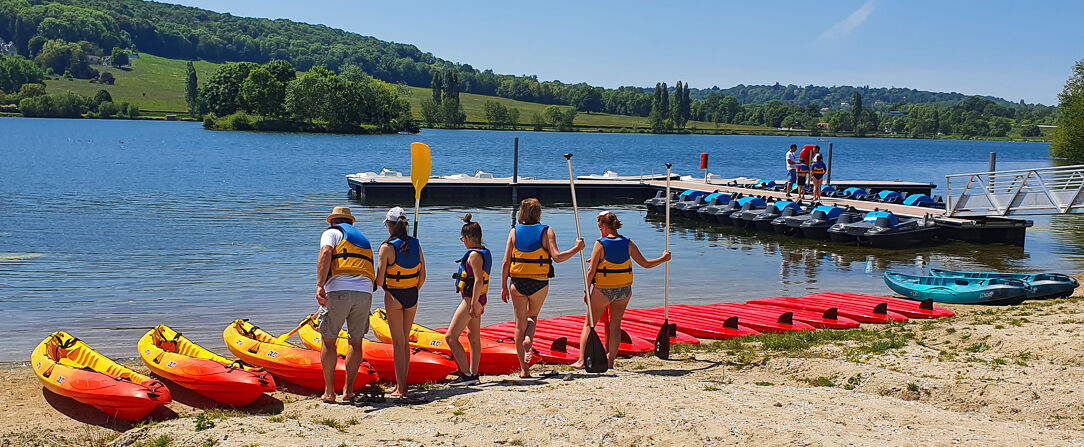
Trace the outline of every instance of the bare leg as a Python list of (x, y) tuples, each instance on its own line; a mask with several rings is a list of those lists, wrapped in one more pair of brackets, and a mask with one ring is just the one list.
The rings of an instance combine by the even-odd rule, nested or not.
[(523, 362), (528, 364), (533, 352), (533, 343), (539, 314), (542, 307), (548, 294), (549, 286), (547, 285), (534, 294), (527, 297), (528, 301), (528, 318), (524, 343), (524, 353)]
[(363, 338), (349, 339), (349, 344), (350, 348), (347, 355), (345, 364), (346, 374), (344, 387), (342, 396), (344, 400), (349, 400), (353, 398), (353, 388), (356, 377), (362, 361), (362, 348)]
[[(585, 324), (581, 332), (580, 343), (580, 358), (570, 366), (579, 369), (583, 368), (585, 363), (584, 350), (591, 330), (591, 326), (597, 324), (603, 315), (609, 303), (606, 297), (596, 288), (591, 292), (591, 311), (593, 319), (589, 325), (585, 317)], [(610, 342), (609, 334), (607, 331), (607, 346)], [(607, 347), (607, 351), (611, 350)]]
[[(480, 366), (481, 352), (480, 334), (481, 314), (478, 317), (472, 318), (468, 321), (467, 327), (468, 337), (470, 345), (470, 374), (477, 376), (479, 371)], [(484, 306), (482, 311), (484, 314)]]
[[(469, 310), (469, 303), (465, 300), (461, 300), (459, 305), (455, 311), (451, 321), (445, 334), (445, 341), (451, 352), (459, 368), (461, 373), (470, 374), (474, 374), (478, 369), (472, 370), (465, 351), (460, 341), (460, 337), (463, 331), (467, 326), (470, 319)], [(471, 350), (471, 357), (473, 358), (476, 352), (480, 356), (480, 348)]]
[(337, 338), (322, 338), (321, 362), (325, 386), (324, 392), (321, 398), (324, 402), (333, 403), (336, 401), (336, 394), (334, 385), (334, 381), (338, 358), (336, 343)]
[(416, 306), (410, 309), (404, 309), (400, 303), (389, 294), (385, 294), (385, 305), (393, 347), (396, 388), (389, 394), (393, 397), (399, 397), (405, 395), (407, 390), (406, 380), (409, 368), (409, 358), (410, 354), (408, 337), (414, 314), (416, 310)]
[(516, 324), (514, 336), (514, 340), (521, 371), (520, 376), (524, 378), (530, 377), (529, 371), (529, 367), (524, 360), (524, 353), (526, 352), (524, 345), (527, 332), (528, 318), (528, 298), (520, 294), (513, 285), (510, 290), (510, 293), (513, 304)]
[(617, 356), (619, 351), (621, 336), (621, 322), (625, 310), (631, 299), (627, 299), (609, 303), (609, 317), (606, 323), (607, 345), (608, 362), (609, 368), (613, 368)]

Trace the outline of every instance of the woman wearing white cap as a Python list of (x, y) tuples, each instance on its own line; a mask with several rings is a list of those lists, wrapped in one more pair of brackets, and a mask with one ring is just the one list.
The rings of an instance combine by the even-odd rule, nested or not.
[(417, 309), (418, 291), (425, 281), (426, 274), (425, 263), (419, 240), (408, 235), (407, 229), (408, 223), (404, 210), (400, 207), (394, 207), (388, 211), (384, 222), (390, 235), (381, 245), (378, 253), (379, 265), (376, 277), (376, 285), (383, 288), (385, 292), (385, 307), (390, 329), (393, 347), (396, 376), (396, 388), (389, 394), (393, 397), (406, 397), (406, 382), (409, 366), (410, 349), (408, 336), (413, 324)]
[[(672, 253), (666, 252), (659, 258), (648, 260), (641, 253), (635, 243), (616, 232), (622, 225), (616, 215), (608, 211), (603, 211), (597, 216), (598, 226), (602, 237), (595, 242), (589, 263), (588, 278), (594, 286), (590, 297), (591, 313), (596, 323), (608, 309), (609, 317), (605, 324), (606, 345), (609, 367), (613, 368), (620, 344), (620, 329), (622, 317), (632, 295), (633, 278), (631, 261), (635, 260), (637, 264), (645, 268), (652, 268), (670, 260)], [(590, 328), (586, 321), (581, 336), (581, 347), (586, 345)], [(584, 360), (581, 352), (581, 357), (572, 367), (582, 368)]]

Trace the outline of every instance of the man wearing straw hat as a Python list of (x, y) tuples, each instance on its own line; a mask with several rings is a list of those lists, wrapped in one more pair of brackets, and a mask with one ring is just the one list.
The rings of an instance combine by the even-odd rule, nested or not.
[(334, 377), (337, 361), (336, 340), (345, 322), (348, 330), (350, 348), (346, 358), (346, 375), (342, 398), (349, 402), (353, 397), (352, 387), (362, 360), (362, 340), (368, 329), (375, 273), (374, 253), (368, 240), (353, 224), (355, 220), (348, 207), (335, 207), (325, 221), (331, 226), (321, 234), (317, 278), (316, 299), (322, 308), (319, 326), (323, 345), (321, 360), (325, 384), (325, 390), (322, 398), (324, 402), (335, 403)]

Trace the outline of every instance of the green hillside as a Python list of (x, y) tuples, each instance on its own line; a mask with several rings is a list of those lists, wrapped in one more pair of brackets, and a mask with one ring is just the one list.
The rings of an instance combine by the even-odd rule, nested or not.
[[(99, 71), (112, 73), (116, 80), (114, 85), (92, 83), (84, 79), (66, 79), (62, 78), (46, 81), (47, 92), (71, 91), (86, 96), (92, 97), (101, 89), (107, 90), (115, 102), (129, 102), (135, 104), (146, 114), (155, 115), (188, 113), (184, 97), (184, 82), (186, 71), (186, 61), (159, 57), (144, 53), (131, 60), (131, 68), (120, 69), (109, 66), (91, 66)], [(200, 78), (205, 78), (217, 68), (219, 64), (203, 61), (195, 61), (194, 65)]]
[[(129, 102), (137, 105), (145, 115), (186, 114), (187, 108), (184, 98), (184, 79), (187, 61), (160, 57), (144, 53), (132, 60), (130, 68), (120, 69), (110, 66), (96, 65), (92, 67), (100, 71), (113, 73), (116, 80), (114, 85), (92, 83), (83, 79), (52, 79), (47, 81), (47, 91), (51, 93), (68, 91), (92, 97), (101, 89), (107, 90), (116, 102)], [(483, 108), (486, 101), (495, 101), (505, 106), (519, 109), (521, 125), (530, 126), (532, 115), (545, 109), (548, 105), (498, 97), (466, 93), (461, 93), (460, 98), (469, 125), (481, 126), (486, 124)], [(598, 129), (632, 129), (649, 127), (647, 118), (612, 114), (580, 112), (575, 121), (576, 127)], [(432, 95), (429, 88), (406, 87), (410, 94), (411, 107), (416, 118), (421, 118), (421, 100)], [(222, 64), (203, 61), (195, 61), (194, 65), (201, 82)], [(766, 127), (720, 124), (719, 129), (747, 132), (769, 132), (775, 130)], [(699, 129), (717, 129), (714, 123), (691, 121), (687, 127)]]

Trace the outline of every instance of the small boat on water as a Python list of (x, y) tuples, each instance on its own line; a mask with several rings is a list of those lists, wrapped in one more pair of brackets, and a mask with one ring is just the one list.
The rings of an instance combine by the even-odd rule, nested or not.
[(751, 229), (753, 225), (753, 219), (764, 211), (768, 206), (764, 200), (757, 198), (753, 198), (742, 205), (741, 209), (733, 213), (729, 216), (731, 224), (737, 227), (745, 229)]
[(713, 216), (715, 222), (722, 224), (731, 224), (731, 218), (733, 214), (739, 212), (748, 204), (753, 203), (756, 207), (758, 203), (762, 209), (767, 204), (761, 199), (754, 197), (746, 196), (735, 200), (731, 200), (725, 207), (715, 208), (710, 212)]
[[(847, 230), (847, 226), (853, 223), (860, 222), (862, 218), (861, 214), (851, 213), (843, 213), (835, 217), (834, 223), (832, 223), (824, 231), (828, 238), (833, 242), (855, 242), (857, 238), (848, 234)], [(816, 235), (819, 231), (815, 230), (807, 232), (804, 227), (802, 232), (808, 237), (815, 237), (810, 234)]]
[(715, 192), (704, 196), (700, 197), (698, 201), (685, 205), (681, 210), (682, 215), (687, 218), (694, 219), (700, 219), (699, 210), (711, 203), (718, 203), (720, 199), (728, 203), (731, 197), (729, 194), (719, 192)]
[(779, 220), (782, 227), (786, 230), (785, 220), (782, 220), (785, 214), (789, 216), (805, 212), (800, 205), (794, 202), (786, 201), (777, 201), (769, 206), (758, 215), (753, 218), (753, 226), (760, 231), (770, 232), (774, 231), (781, 232), (776, 229), (775, 224), (776, 220)]
[(712, 213), (713, 211), (727, 206), (736, 197), (723, 193), (707, 201), (707, 203), (696, 210), (697, 218), (702, 221), (709, 222), (716, 222)]
[(807, 238), (814, 239), (828, 239), (828, 229), (836, 223), (840, 216), (844, 214), (844, 210), (838, 207), (825, 205), (820, 205), (813, 208), (809, 214), (786, 217), (786, 224), (793, 234), (799, 234)]
[(670, 208), (672, 216), (683, 216), (682, 210), (686, 207), (698, 203), (701, 197), (702, 197), (708, 194), (706, 192), (697, 190), (687, 190), (679, 194), (677, 202), (671, 201)]
[[(655, 196), (644, 201), (644, 203), (649, 213), (660, 214), (664, 212), (667, 200), (664, 191), (658, 191)], [(671, 193), (671, 202), (676, 202), (679, 196), (675, 193)]]
[[(849, 223), (842, 226), (842, 232), (848, 237), (842, 241), (855, 240), (860, 244), (880, 248), (892, 249), (909, 247), (928, 243), (932, 240), (938, 229), (934, 223), (926, 219), (914, 218), (905, 218), (901, 219), (893, 213), (886, 211), (873, 211), (866, 214), (860, 222)], [(830, 231), (834, 241), (840, 231)]]
[(1031, 290), (1026, 282), (1015, 279), (992, 278), (988, 279), (953, 277), (907, 275), (888, 271), (884, 273), (883, 278), (887, 286), (895, 292), (905, 297), (916, 300), (931, 299), (936, 302), (960, 304), (1016, 304), (1025, 300)]
[(1071, 296), (1073, 292), (1080, 284), (1077, 280), (1067, 275), (1056, 273), (1011, 273), (989, 272), (970, 272), (932, 269), (930, 275), (944, 277), (955, 277), (979, 279), (1010, 279), (1023, 281), (1029, 285), (1031, 290), (1026, 298), (1031, 299), (1039, 299), (1065, 297)]

